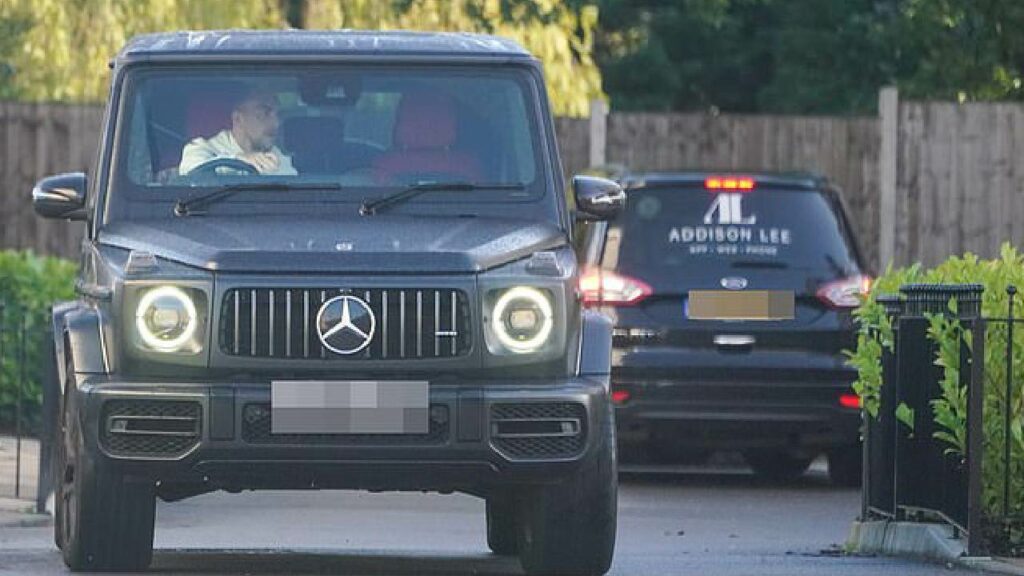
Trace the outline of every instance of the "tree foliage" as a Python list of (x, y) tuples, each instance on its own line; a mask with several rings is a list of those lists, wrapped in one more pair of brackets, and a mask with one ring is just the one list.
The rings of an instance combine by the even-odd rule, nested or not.
[(481, 32), (512, 38), (523, 45), (544, 63), (549, 93), (555, 114), (571, 116), (586, 116), (589, 112), (589, 101), (602, 96), (600, 72), (591, 55), (598, 18), (597, 6), (585, 5), (572, 6), (557, 0), (307, 0), (302, 25), (307, 28), (348, 28), (393, 29)]
[(184, 29), (275, 28), (291, 25), (324, 29), (349, 28), (387, 29), (391, 28), (486, 32), (516, 39), (544, 62), (554, 111), (563, 115), (587, 115), (589, 100), (602, 96), (600, 74), (591, 54), (598, 17), (595, 5), (568, 6), (556, 0), (89, 0), (0, 0), (0, 98), (65, 101), (96, 102), (104, 100), (109, 82), (107, 62), (131, 36), (141, 33)]
[(620, 109), (696, 109), (712, 107), (741, 112), (859, 113), (875, 111), (878, 87), (894, 83), (908, 98), (955, 100), (1024, 100), (1024, 37), (1017, 32), (1024, 26), (1024, 2), (1012, 0), (597, 0), (600, 7), (599, 29), (603, 32), (595, 52), (614, 106)]
[[(283, 22), (277, 0), (248, 0), (244, 2), (203, 0), (0, 0), (0, 22), (21, 21), (28, 24), (9, 56), (8, 62), (12, 70), (2, 90), (24, 100), (102, 101), (106, 96), (109, 79), (108, 61), (130, 37), (142, 33), (167, 30), (281, 26)], [(0, 43), (0, 58), (3, 47)]]

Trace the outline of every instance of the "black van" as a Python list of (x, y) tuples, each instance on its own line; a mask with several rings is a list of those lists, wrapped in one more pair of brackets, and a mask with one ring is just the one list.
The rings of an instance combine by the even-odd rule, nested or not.
[(807, 174), (682, 172), (635, 174), (620, 178), (628, 192), (627, 207), (615, 220), (600, 224), (585, 248), (591, 267), (581, 280), (581, 293), (587, 305), (604, 309), (615, 321), (612, 378), (620, 444), (640, 443), (659, 456), (706, 454), (718, 449), (739, 450), (757, 473), (777, 480), (800, 476), (823, 450), (828, 454), (830, 475), (836, 483), (850, 485), (860, 482), (860, 401), (849, 386), (856, 376), (841, 351), (855, 346), (851, 312), (870, 283), (838, 190), (821, 177)]

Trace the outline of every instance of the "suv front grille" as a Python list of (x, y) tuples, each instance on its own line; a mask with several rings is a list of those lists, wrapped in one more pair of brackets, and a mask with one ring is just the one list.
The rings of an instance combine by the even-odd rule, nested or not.
[[(244, 288), (228, 290), (221, 305), (219, 342), (221, 350), (227, 355), (272, 358), (323, 359), (406, 359), (455, 357), (468, 354), (471, 344), (470, 313), (467, 295), (458, 289), (330, 289)], [(347, 355), (336, 354), (323, 345), (317, 332), (316, 319), (321, 306), (330, 299), (345, 294), (358, 297), (369, 305), (375, 317), (376, 325), (370, 344), (355, 354)]]
[(567, 402), (538, 402), (534, 403), (504, 403), (494, 404), (491, 409), (491, 441), (495, 448), (511, 459), (523, 459), (569, 458), (578, 455), (585, 446), (587, 425), (585, 408), (582, 404)]
[(101, 443), (111, 455), (123, 457), (156, 457), (167, 458), (181, 456), (198, 444), (201, 432), (201, 407), (198, 401), (146, 400), (110, 400), (103, 405), (100, 435)]
[(245, 442), (253, 444), (330, 445), (428, 445), (441, 444), (448, 440), (449, 429), (448, 407), (442, 404), (431, 405), (430, 411), (429, 430), (427, 434), (272, 434), (271, 407), (266, 403), (251, 403), (245, 405), (243, 412), (242, 429), (242, 437)]

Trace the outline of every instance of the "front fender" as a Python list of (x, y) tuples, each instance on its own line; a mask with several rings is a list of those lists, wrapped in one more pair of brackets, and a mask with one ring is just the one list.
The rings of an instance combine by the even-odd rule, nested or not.
[(102, 320), (98, 312), (80, 301), (58, 303), (53, 309), (53, 333), (58, 381), (63, 389), (63, 383), (67, 381), (66, 367), (71, 365), (76, 373), (85, 374), (104, 374), (110, 372), (110, 364), (103, 341), (102, 328)]

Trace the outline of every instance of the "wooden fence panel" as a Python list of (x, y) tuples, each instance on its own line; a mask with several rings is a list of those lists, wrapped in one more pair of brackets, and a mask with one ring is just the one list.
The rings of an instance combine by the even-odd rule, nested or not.
[(76, 258), (84, 229), (84, 224), (47, 220), (36, 217), (31, 207), (30, 192), (35, 182), (45, 175), (73, 171), (87, 171), (92, 166), (101, 123), (102, 109), (97, 106), (85, 106), (0, 102), (0, 248), (30, 249), (38, 253)]
[(555, 118), (556, 134), (565, 177), (568, 178), (586, 169), (589, 164), (589, 119), (563, 118)]
[(1024, 215), (1024, 168), (1020, 167), (1024, 144), (1024, 107), (1018, 104), (907, 102), (900, 105), (897, 175), (897, 206), (896, 263), (921, 262), (926, 265), (935, 265), (950, 255), (968, 251), (983, 257), (995, 257), (1004, 241), (1020, 246), (1024, 229), (1020, 221)]

